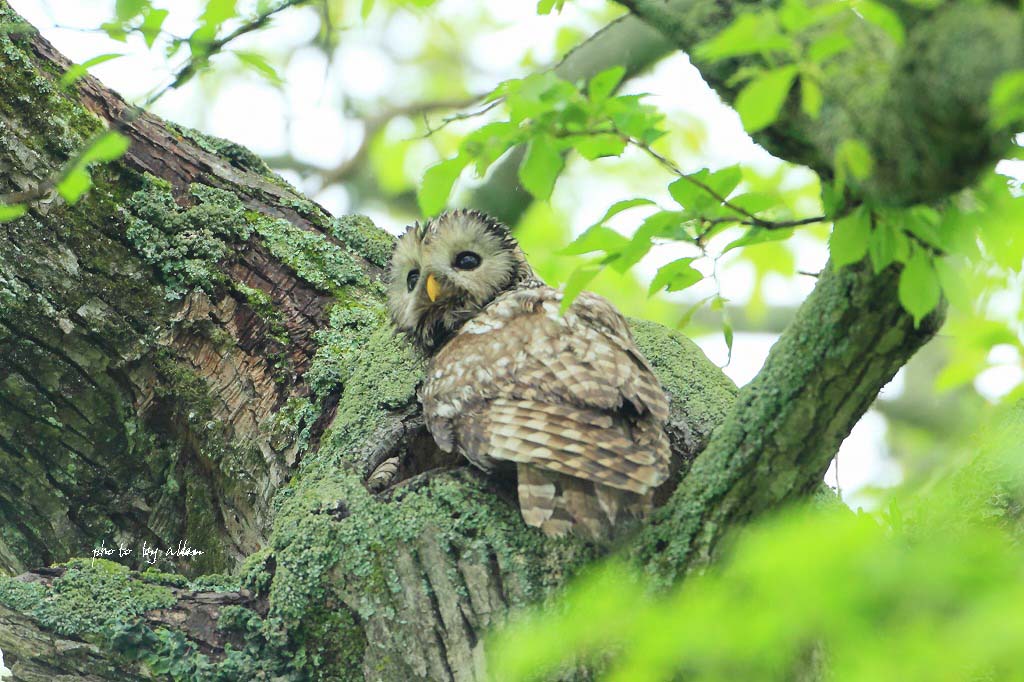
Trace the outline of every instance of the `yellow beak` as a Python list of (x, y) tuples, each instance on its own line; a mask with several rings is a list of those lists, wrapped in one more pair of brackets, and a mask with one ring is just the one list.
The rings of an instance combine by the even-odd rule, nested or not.
[(434, 302), (441, 295), (441, 285), (433, 275), (429, 274), (427, 277), (425, 286), (427, 294), (431, 301)]

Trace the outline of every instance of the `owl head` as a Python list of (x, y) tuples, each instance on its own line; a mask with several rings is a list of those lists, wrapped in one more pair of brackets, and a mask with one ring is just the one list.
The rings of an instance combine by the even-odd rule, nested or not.
[(467, 321), (476, 315), (499, 294), (519, 286), (539, 284), (516, 241), (504, 225), (480, 212), (465, 209), (446, 212), (421, 225), (417, 223), (409, 227), (397, 244), (390, 265), (388, 307), (392, 322), (397, 330), (404, 333), (426, 354), (433, 354)]

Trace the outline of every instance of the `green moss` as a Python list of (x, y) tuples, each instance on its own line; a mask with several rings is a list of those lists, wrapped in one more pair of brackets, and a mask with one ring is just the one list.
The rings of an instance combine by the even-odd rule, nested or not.
[(308, 445), (310, 436), (310, 429), (321, 413), (321, 408), (305, 397), (292, 396), (286, 402), (273, 416), (268, 427), (270, 447), (280, 453), (294, 444), (298, 453), (303, 453)]
[(202, 575), (188, 582), (189, 589), (196, 591), (231, 592), (242, 589), (242, 581), (238, 576), (214, 573)]
[(186, 588), (189, 582), (186, 577), (178, 574), (162, 572), (153, 568), (147, 568), (138, 574), (138, 578), (144, 581), (155, 584), (178, 588)]
[(693, 341), (680, 333), (646, 320), (630, 319), (630, 325), (637, 345), (652, 365), (662, 386), (669, 395), (672, 412), (670, 422), (688, 430), (695, 438), (695, 446), (699, 449), (716, 426), (722, 422), (735, 401), (738, 391), (734, 383), (715, 365), (710, 361)]
[(270, 338), (283, 345), (287, 345), (290, 341), (283, 313), (276, 307), (270, 295), (260, 289), (251, 287), (241, 282), (236, 281), (231, 284), (236, 291), (245, 297), (247, 303), (257, 316), (267, 324), (267, 333)]
[(168, 122), (167, 127), (193, 142), (202, 149), (221, 158), (227, 159), (231, 164), (243, 170), (250, 171), (269, 179), (282, 186), (291, 187), (279, 176), (272, 172), (263, 159), (246, 148), (229, 140), (204, 133), (189, 127)]
[(331, 232), (335, 237), (355, 250), (370, 262), (383, 268), (388, 266), (395, 243), (395, 237), (373, 224), (371, 220), (365, 216), (359, 215), (347, 215), (335, 219), (331, 224)]
[(333, 243), (322, 233), (301, 229), (282, 219), (274, 219), (251, 213), (249, 217), (254, 227), (272, 254), (292, 269), (302, 279), (326, 292), (341, 293), (348, 284), (366, 283), (366, 277), (357, 261), (344, 249)]
[(36, 584), (28, 588), (12, 579), (0, 578), (0, 601), (38, 620), (42, 626), (59, 634), (89, 637), (106, 632), (122, 623), (131, 621), (149, 610), (172, 607), (176, 601), (171, 590), (162, 586), (134, 580), (128, 568), (114, 562), (100, 559), (76, 559), (65, 564), (67, 571), (48, 587)]
[(130, 210), (126, 237), (146, 262), (157, 267), (166, 288), (166, 297), (172, 300), (182, 298), (190, 289), (198, 287), (210, 294), (226, 279), (218, 265), (233, 252), (233, 246), (248, 239), (251, 229), (246, 221), (240, 200), (229, 192), (198, 184), (191, 186), (190, 195), (199, 202), (183, 211), (176, 202), (168, 182), (147, 175), (144, 186), (130, 197), (126, 205)]
[[(24, 122), (32, 136), (32, 146), (62, 160), (67, 160), (103, 127), (97, 117), (80, 105), (76, 99), (58, 87), (56, 80), (43, 76), (25, 46), (31, 35), (28, 31), (0, 35), (0, 91), (6, 94), (0, 101), (0, 111), (6, 119)], [(0, 23), (20, 22), (20, 17), (5, 7), (0, 7)]]
[[(376, 332), (387, 328), (386, 313), (382, 305), (374, 301), (364, 306), (355, 301), (346, 305), (338, 304), (331, 309), (326, 326), (315, 333), (318, 350), (305, 377), (306, 384), (318, 395), (324, 395), (345, 385), (361, 365), (367, 345)], [(417, 373), (422, 372), (422, 363), (416, 369)], [(392, 351), (401, 352), (399, 348), (392, 346)]]
[(250, 609), (236, 605), (228, 605), (221, 608), (216, 626), (218, 630), (227, 632), (230, 631), (242, 633), (249, 633), (258, 632), (261, 626), (262, 622), (258, 615)]

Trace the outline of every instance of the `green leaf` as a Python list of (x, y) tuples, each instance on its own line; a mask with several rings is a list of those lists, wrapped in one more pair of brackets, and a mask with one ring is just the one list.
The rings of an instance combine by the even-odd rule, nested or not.
[(162, 29), (162, 25), (169, 14), (169, 10), (159, 9), (152, 9), (145, 14), (145, 19), (139, 27), (140, 34), (141, 33), (148, 48), (152, 48)]
[(144, 12), (150, 5), (149, 0), (116, 0), (115, 7), (115, 13), (118, 19), (123, 23), (128, 22)]
[(283, 80), (274, 67), (267, 61), (265, 57), (255, 52), (237, 50), (232, 52), (239, 60), (243, 64), (253, 69), (271, 83), (277, 86), (283, 85)]
[(812, 119), (816, 120), (819, 116), (823, 103), (823, 97), (821, 88), (815, 80), (803, 74), (800, 79), (801, 107), (804, 113)]
[(675, 181), (668, 186), (670, 194), (678, 204), (692, 213), (704, 217), (713, 217), (722, 202), (715, 195), (726, 198), (732, 193), (742, 180), (742, 171), (738, 165), (732, 165), (714, 172), (703, 169)]
[(559, 310), (563, 313), (570, 307), (577, 296), (604, 267), (599, 264), (586, 264), (574, 270), (568, 279), (563, 289), (563, 298)]
[(10, 205), (4, 204), (0, 204), (0, 223), (12, 221), (24, 215), (27, 211), (27, 206), (23, 204), (14, 204)]
[(742, 89), (735, 100), (735, 107), (747, 131), (753, 133), (766, 128), (777, 120), (798, 72), (798, 67), (790, 65), (763, 72)]
[(360, 12), (362, 20), (366, 21), (370, 15), (373, 9), (375, 2), (374, 0), (362, 0), (361, 5)]
[(820, 65), (846, 50), (853, 44), (843, 31), (833, 30), (818, 38), (811, 43), (806, 52), (807, 58), (816, 64)]
[(942, 249), (947, 248), (940, 230), (943, 215), (933, 207), (922, 205), (918, 205), (897, 211), (898, 219), (902, 220), (903, 228), (920, 240), (935, 248)]
[(744, 235), (727, 245), (722, 252), (723, 254), (737, 248), (769, 242), (782, 241), (790, 238), (794, 232), (794, 228), (774, 229), (769, 229), (758, 227), (751, 227)]
[(620, 253), (631, 241), (614, 230), (601, 225), (595, 225), (589, 228), (570, 244), (559, 252), (564, 255), (578, 255), (598, 251), (613, 254)]
[(713, 37), (697, 46), (695, 53), (701, 60), (714, 61), (741, 56), (791, 50), (796, 45), (791, 38), (782, 34), (778, 29), (775, 17), (771, 12), (741, 14), (728, 26)]
[(600, 220), (596, 222), (593, 226), (601, 225), (607, 221), (612, 217), (624, 211), (637, 206), (646, 205), (656, 205), (655, 201), (644, 198), (634, 198), (632, 199), (618, 201), (609, 208)]
[(582, 97), (577, 88), (571, 83), (560, 78), (551, 71), (545, 71), (540, 73), (532, 74), (521, 79), (515, 79), (503, 82), (492, 92), (490, 97), (504, 97), (510, 121), (514, 123), (519, 123), (527, 119), (535, 119), (557, 108), (564, 108), (565, 104), (574, 98)]
[(904, 262), (909, 252), (909, 241), (904, 233), (890, 222), (876, 221), (874, 227), (869, 238), (868, 247), (868, 253), (876, 273), (880, 272), (893, 262)]
[(777, 207), (781, 204), (779, 197), (768, 193), (756, 192), (750, 192), (727, 198), (730, 204), (752, 214), (757, 214), (763, 211)]
[(560, 12), (564, 5), (565, 0), (539, 0), (537, 6), (537, 13), (543, 15), (550, 14), (554, 10)]
[(869, 149), (865, 143), (857, 139), (849, 138), (844, 140), (839, 144), (835, 153), (835, 165), (837, 173), (844, 177), (848, 174), (860, 181), (867, 179), (872, 173), (874, 165), (874, 159)]
[(127, 33), (123, 25), (118, 22), (107, 22), (100, 25), (101, 30), (105, 31), (110, 39), (120, 42), (126, 42), (127, 37)]
[(904, 308), (913, 316), (915, 326), (938, 305), (941, 297), (941, 289), (939, 279), (930, 257), (923, 249), (917, 248), (906, 263), (900, 275), (898, 290), (899, 299)]
[(734, 334), (732, 326), (728, 318), (725, 314), (725, 310), (723, 306), (722, 332), (724, 341), (727, 347), (727, 355), (726, 366), (730, 365), (733, 351)]
[(905, 41), (905, 29), (897, 13), (886, 5), (874, 0), (856, 0), (853, 6), (856, 11), (863, 19), (879, 28), (887, 34), (897, 46), (902, 46)]
[(605, 101), (615, 90), (622, 80), (626, 72), (625, 67), (620, 65), (610, 68), (599, 73), (592, 78), (588, 85), (588, 95), (591, 101), (595, 103), (599, 103)]
[(68, 172), (58, 183), (56, 188), (59, 194), (70, 204), (74, 204), (91, 188), (92, 184), (91, 178), (88, 172), (81, 168), (75, 168)]
[(522, 131), (517, 125), (509, 121), (496, 121), (484, 125), (468, 134), (459, 146), (460, 153), (474, 159), (477, 176), (483, 177), (490, 165), (510, 148), (522, 141)]
[(115, 131), (109, 131), (96, 139), (88, 148), (82, 152), (58, 183), (56, 188), (59, 194), (70, 204), (76, 203), (92, 186), (92, 180), (87, 168), (90, 164), (114, 161), (122, 156), (128, 149), (130, 145), (130, 139)]
[(609, 262), (610, 268), (622, 274), (642, 259), (649, 251), (652, 245), (652, 239), (658, 237), (678, 237), (677, 232), (687, 217), (685, 213), (677, 211), (659, 211), (647, 217), (637, 230), (627, 246), (620, 251), (617, 258)]
[(799, 33), (812, 24), (813, 20), (813, 16), (810, 12), (805, 0), (783, 0), (776, 13), (779, 22), (783, 29), (790, 33)]
[(564, 165), (564, 159), (557, 146), (554, 139), (547, 135), (540, 135), (532, 140), (528, 146), (524, 160), (519, 169), (519, 178), (524, 187), (537, 199), (546, 200), (550, 198), (556, 180)]
[(965, 311), (971, 311), (973, 301), (969, 288), (964, 282), (961, 274), (955, 266), (946, 258), (935, 258), (933, 262), (942, 290), (952, 306), (957, 307)]
[(742, 171), (739, 165), (735, 164), (710, 173), (705, 177), (698, 178), (706, 185), (718, 195), (726, 199), (735, 190), (742, 180)]
[(866, 206), (860, 206), (853, 212), (837, 221), (834, 225), (829, 241), (829, 247), (832, 265), (837, 269), (846, 265), (860, 261), (867, 254), (869, 241), (871, 234), (871, 212)]
[(422, 183), (417, 196), (418, 203), (421, 211), (427, 217), (433, 216), (441, 212), (445, 207), (454, 184), (463, 170), (469, 162), (468, 158), (460, 155), (448, 160), (443, 161), (429, 168), (425, 171)]
[(223, 23), (236, 16), (236, 0), (206, 0), (206, 4), (200, 18), (200, 26), (189, 36), (189, 45), (194, 56), (201, 56), (208, 55), (213, 41), (216, 37)]
[(844, 195), (844, 186), (840, 186), (839, 183), (831, 183), (822, 181), (821, 186), (821, 199), (823, 210), (825, 216), (831, 218), (835, 216), (845, 204)]
[(109, 162), (119, 159), (129, 148), (131, 143), (129, 138), (117, 131), (108, 131), (93, 142), (82, 154), (76, 165), (84, 166), (95, 162)]
[(990, 116), (990, 128), (999, 129), (1007, 127), (1024, 120), (1024, 70), (1006, 72), (996, 80), (989, 100)]
[(124, 56), (123, 53), (107, 53), (92, 58), (80, 64), (74, 64), (64, 73), (60, 80), (61, 87), (66, 87), (74, 83), (86, 74), (89, 68), (108, 61)]
[(663, 289), (671, 292), (683, 290), (703, 280), (703, 274), (692, 267), (691, 263), (696, 259), (693, 257), (687, 257), (672, 262), (660, 268), (653, 279), (648, 292), (652, 294)]
[(650, 144), (666, 133), (661, 127), (665, 115), (655, 107), (643, 104), (640, 100), (645, 95), (621, 95), (606, 101), (604, 108), (605, 112), (611, 119), (616, 129), (623, 134), (637, 139), (646, 144)]
[(585, 158), (589, 160), (606, 157), (616, 157), (621, 155), (627, 146), (627, 141), (618, 135), (609, 133), (607, 134), (598, 134), (574, 136), (568, 138), (568, 142)]
[(704, 298), (690, 306), (676, 324), (676, 328), (683, 329), (688, 325), (697, 311), (710, 300), (715, 296), (713, 295)]

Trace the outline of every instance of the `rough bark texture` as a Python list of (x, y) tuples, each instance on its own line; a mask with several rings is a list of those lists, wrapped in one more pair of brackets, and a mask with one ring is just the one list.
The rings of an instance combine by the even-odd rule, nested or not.
[(759, 375), (741, 390), (736, 404), (669, 501), (642, 531), (635, 543), (638, 562), (665, 581), (675, 580), (682, 569), (710, 561), (725, 533), (765, 510), (810, 493), (821, 484), (822, 475), (850, 430), (909, 357), (938, 331), (945, 312), (940, 308), (917, 326), (897, 301), (898, 270), (893, 266), (876, 276), (867, 261), (837, 272), (830, 266), (822, 273), (817, 286), (771, 351)]
[[(20, 679), (47, 679), (63, 674), (109, 679), (157, 676), (409, 679), (473, 679), (482, 668), (481, 634), (515, 605), (535, 602), (603, 550), (576, 540), (555, 542), (526, 527), (503, 486), (440, 458), (416, 418), (415, 388), (423, 363), (385, 325), (381, 276), (393, 241), (363, 218), (332, 219), (295, 193), (244, 149), (131, 112), (121, 99), (89, 77), (65, 91), (56, 82), (69, 65), (43, 38), (26, 31), (0, 40), (0, 192), (23, 191), (43, 184), (97, 133), (114, 124), (133, 141), (122, 161), (94, 170), (95, 188), (74, 206), (54, 194), (33, 205), (27, 217), (0, 226), (0, 401), (0, 446), (5, 474), (0, 490), (0, 566), (8, 574), (89, 554), (100, 542), (135, 550), (117, 562), (80, 560), (51, 575), (0, 580), (6, 661)], [(673, 397), (672, 433), (680, 467), (700, 449), (735, 397), (735, 388), (688, 339), (640, 321), (636, 333)], [(364, 475), (385, 454), (401, 455), (400, 484), (378, 497), (366, 491)], [(142, 545), (170, 548), (183, 539), (204, 553), (198, 560), (161, 556), (156, 566), (201, 578), (156, 573), (140, 555)], [(234, 589), (210, 601), (202, 596), (208, 584)], [(0, 2), (0, 24), (19, 18)], [(240, 580), (208, 574), (234, 571)]]
[[(193, 576), (156, 572), (141, 561), (73, 561), (55, 572), (0, 579), (0, 647), (18, 678), (149, 679), (480, 679), (483, 662), (482, 633), (518, 605), (543, 600), (582, 564), (610, 548), (545, 538), (522, 523), (506, 487), (440, 456), (418, 424), (414, 391), (423, 363), (385, 327), (380, 278), (392, 240), (363, 219), (332, 219), (281, 182), (247, 151), (143, 115), (128, 121), (124, 102), (88, 77), (66, 93), (55, 83), (68, 64), (38, 35), (0, 38), (0, 192), (42, 183), (97, 131), (117, 121), (134, 143), (125, 159), (95, 172), (96, 188), (76, 206), (48, 196), (20, 220), (0, 226), (0, 458), (0, 567), (9, 574), (88, 553), (100, 540), (165, 547), (183, 539), (207, 553), (200, 562), (163, 559), (162, 567)], [(636, 337), (672, 398), (671, 436), (681, 472), (661, 495), (666, 505), (631, 540), (632, 553), (666, 581), (711, 556), (728, 528), (810, 489), (877, 391), (935, 329), (936, 318), (915, 329), (897, 303), (892, 270), (878, 276), (860, 267), (825, 274), (774, 350), (762, 374), (740, 393), (687, 339), (649, 323), (635, 323)], [(895, 202), (934, 195), (973, 177), (961, 153), (925, 160), (870, 140)], [(763, 137), (770, 150), (828, 173), (838, 112), (815, 123), (788, 116)], [(979, 68), (944, 65), (982, 80), (1019, 62), (1018, 22), (1001, 23), (1000, 6), (985, 6), (953, 23), (951, 34), (982, 25), (996, 48), (971, 57)], [(655, 20), (682, 48), (713, 33), (732, 14), (729, 4), (637, 2), (637, 12)], [(940, 125), (922, 127), (937, 149), (948, 143), (950, 122), (974, 125), (972, 89), (942, 104)], [(398, 454), (401, 482), (378, 496), (363, 483), (375, 461)], [(990, 162), (995, 143), (976, 125), (961, 131)], [(954, 4), (921, 19), (924, 25), (955, 14)], [(0, 0), (0, 24), (18, 20)], [(705, 71), (717, 86), (724, 66)], [(937, 65), (913, 62), (926, 75)]]

